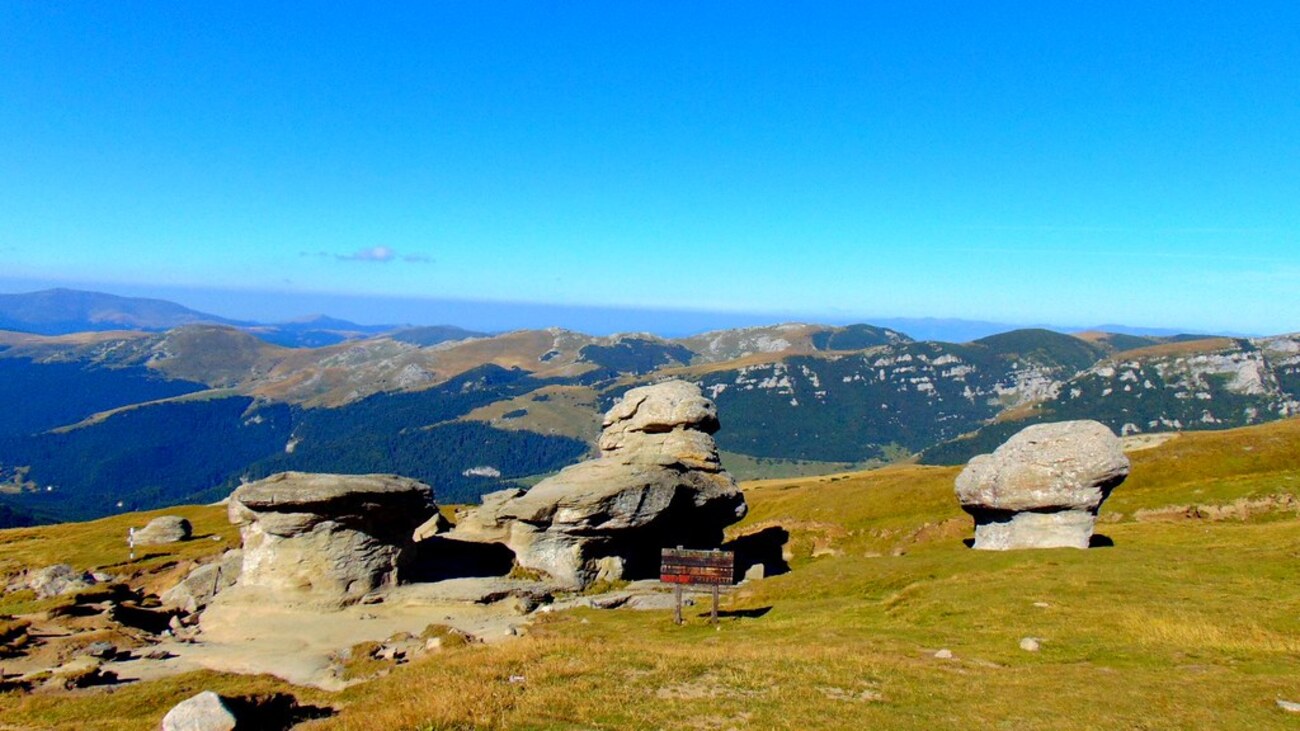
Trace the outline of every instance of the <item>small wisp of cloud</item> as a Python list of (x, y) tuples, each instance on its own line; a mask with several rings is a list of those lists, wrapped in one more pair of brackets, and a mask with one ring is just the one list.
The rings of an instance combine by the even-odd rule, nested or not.
[(337, 259), (343, 261), (374, 262), (388, 262), (393, 260), (396, 256), (396, 252), (390, 247), (380, 245), (361, 249), (351, 254), (345, 255), (336, 255)]
[(387, 246), (380, 245), (361, 249), (349, 254), (337, 254), (321, 250), (315, 251), (300, 251), (299, 256), (303, 258), (333, 259), (343, 262), (373, 262), (384, 263), (400, 260), (409, 263), (431, 263), (435, 260), (428, 255), (420, 254), (407, 254), (399, 256), (397, 251)]

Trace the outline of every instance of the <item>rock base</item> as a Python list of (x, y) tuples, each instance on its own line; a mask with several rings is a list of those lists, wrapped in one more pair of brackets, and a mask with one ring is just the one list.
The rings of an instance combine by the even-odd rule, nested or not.
[(1050, 512), (993, 513), (975, 516), (975, 536), (973, 548), (983, 550), (1006, 550), (1040, 548), (1059, 548), (1064, 547), (1085, 549), (1090, 546), (1097, 515), (1087, 510), (1063, 510)]

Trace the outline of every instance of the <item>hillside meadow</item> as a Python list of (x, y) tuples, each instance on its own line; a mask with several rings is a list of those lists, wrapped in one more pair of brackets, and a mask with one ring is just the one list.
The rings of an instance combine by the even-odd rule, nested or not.
[[(335, 715), (301, 724), (302, 729), (999, 729), (1084, 729), (1296, 728), (1300, 718), (1278, 708), (1277, 699), (1300, 701), (1300, 421), (1292, 420), (1232, 431), (1188, 434), (1131, 454), (1134, 474), (1103, 507), (1099, 548), (996, 553), (971, 551), (963, 544), (972, 527), (952, 496), (956, 468), (904, 466), (824, 477), (748, 482), (749, 516), (730, 533), (783, 537), (788, 572), (735, 587), (727, 594), (720, 626), (709, 626), (703, 596), (679, 628), (667, 612), (580, 610), (538, 615), (526, 635), (513, 642), (444, 649), (337, 694), (289, 686), (273, 678), (196, 673), (148, 683), (59, 695), (0, 694), (0, 729), (140, 729), (154, 726), (170, 706), (204, 688), (235, 696), (288, 691), (305, 704), (337, 709)], [(0, 532), (3, 568), (68, 561), (82, 568), (121, 564), (121, 534), (144, 516), (123, 516), (90, 523)], [(154, 572), (226, 547), (233, 535), (219, 508), (184, 508), (206, 539), (149, 558)], [(36, 607), (6, 598), (0, 612), (30, 611)], [(1039, 652), (1019, 648), (1026, 637), (1038, 638)]]

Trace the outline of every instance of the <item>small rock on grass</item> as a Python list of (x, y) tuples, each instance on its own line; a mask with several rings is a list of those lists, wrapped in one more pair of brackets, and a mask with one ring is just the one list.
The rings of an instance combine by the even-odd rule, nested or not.
[(944, 648), (934, 653), (934, 657), (937, 659), (947, 660), (948, 659), (952, 659), (954, 655), (950, 649)]
[(205, 691), (182, 702), (171, 709), (163, 719), (162, 731), (235, 731), (238, 721), (220, 696), (211, 691)]
[(1285, 711), (1293, 713), (1300, 713), (1300, 703), (1280, 699), (1276, 699), (1276, 703), (1278, 707)]
[(1033, 637), (1026, 637), (1021, 639), (1019, 645), (1020, 649), (1029, 652), (1038, 652), (1040, 649), (1040, 639)]

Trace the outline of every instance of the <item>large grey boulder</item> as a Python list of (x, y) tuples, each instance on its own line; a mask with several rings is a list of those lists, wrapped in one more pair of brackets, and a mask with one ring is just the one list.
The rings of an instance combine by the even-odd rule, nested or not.
[(165, 605), (181, 609), (190, 613), (200, 611), (213, 601), (217, 594), (235, 584), (242, 572), (243, 558), (243, 550), (236, 549), (225, 552), (217, 561), (201, 565), (195, 568), (183, 579), (170, 589), (161, 594), (160, 598)]
[(136, 545), (160, 545), (188, 540), (192, 534), (192, 526), (188, 520), (179, 516), (167, 515), (158, 517), (152, 520), (143, 528), (134, 532), (134, 540)]
[(240, 526), (244, 549), (239, 587), (274, 591), (282, 601), (343, 605), (353, 603), (371, 592), (396, 585), (401, 571), (411, 558), (412, 532), (436, 511), (431, 487), (414, 480), (391, 475), (343, 475), (285, 472), (240, 487), (232, 494), (228, 508), (230, 521)]
[(173, 707), (165, 716), (161, 727), (162, 731), (234, 731), (239, 725), (234, 714), (226, 705), (221, 696), (211, 691), (203, 691)]
[(1099, 508), (1111, 491), (1128, 477), (1130, 465), (1114, 432), (1099, 422), (1086, 420), (1039, 424), (1024, 428), (992, 453), (974, 457), (956, 479), (956, 493), (962, 508), (973, 516), (975, 523), (974, 548), (988, 550), (1065, 547), (1088, 548)]
[(717, 546), (724, 527), (742, 519), (748, 509), (734, 479), (721, 468), (713, 435), (719, 426), (715, 405), (694, 385), (681, 380), (668, 382), (632, 389), (605, 416), (599, 445), (602, 457), (569, 467), (527, 491), (511, 490), (485, 495), (482, 506), (466, 515), (448, 537), (460, 541), (502, 542), (513, 551), (520, 566), (544, 572), (560, 584), (583, 587), (599, 577), (609, 579), (655, 575), (661, 548), (667, 546)]

